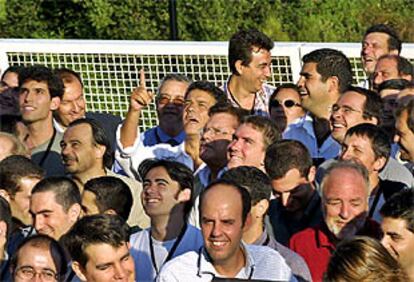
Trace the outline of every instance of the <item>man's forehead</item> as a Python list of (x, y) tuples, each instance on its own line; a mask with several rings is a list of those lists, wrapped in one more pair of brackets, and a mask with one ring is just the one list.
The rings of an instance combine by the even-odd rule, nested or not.
[(73, 126), (71, 126), (65, 131), (64, 136), (64, 138), (67, 142), (67, 139), (71, 139), (75, 138), (84, 140), (85, 139), (90, 139), (92, 136), (92, 129), (90, 125), (85, 123), (81, 123)]
[(390, 37), (387, 33), (378, 31), (376, 32), (371, 32), (365, 35), (364, 39), (363, 40), (364, 42), (369, 41), (376, 41), (374, 42), (385, 41), (388, 45), (388, 40)]

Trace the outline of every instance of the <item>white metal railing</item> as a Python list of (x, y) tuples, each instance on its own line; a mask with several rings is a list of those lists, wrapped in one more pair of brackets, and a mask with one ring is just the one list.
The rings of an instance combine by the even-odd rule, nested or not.
[[(138, 83), (138, 71), (142, 68), (146, 69), (147, 85), (150, 89), (155, 90), (160, 79), (165, 75), (171, 72), (176, 72), (184, 74), (195, 80), (205, 79), (220, 85), (227, 79), (229, 72), (227, 57), (228, 49), (228, 42), (188, 42), (166, 41), (120, 41), (98, 40), (54, 40), (20, 39), (0, 39), (0, 71), (11, 65), (22, 65), (43, 64), (53, 68), (62, 67), (70, 68), (80, 73), (84, 82), (88, 110), (97, 111), (105, 111), (124, 116), (128, 105), (129, 94)], [(269, 83), (275, 85), (297, 81), (301, 67), (301, 57), (313, 50), (321, 48), (331, 48), (340, 50), (349, 57), (353, 67), (355, 82), (365, 79), (365, 73), (361, 70), (360, 55), (361, 43), (314, 43), (292, 42), (275, 42), (275, 47), (272, 51), (272, 76)], [(156, 112), (153, 104), (143, 115), (142, 130), (156, 124)], [(402, 55), (414, 61), (414, 44), (404, 44)]]

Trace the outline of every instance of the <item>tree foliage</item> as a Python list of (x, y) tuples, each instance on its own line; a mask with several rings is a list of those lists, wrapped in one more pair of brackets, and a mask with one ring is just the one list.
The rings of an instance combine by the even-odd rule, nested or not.
[[(398, 30), (404, 41), (414, 42), (414, 4), (413, 0), (270, 0), (176, 0), (177, 6), (179, 40), (214, 41), (226, 41), (237, 29), (254, 27), (263, 31), (276, 41), (356, 42), (360, 40), (366, 28), (375, 23), (389, 23)], [(145, 40), (168, 40), (170, 36), (169, 17), (169, 0), (110, 0), (33, 0), (29, 1), (13, 0), (0, 0), (0, 37), (5, 38), (116, 39)]]

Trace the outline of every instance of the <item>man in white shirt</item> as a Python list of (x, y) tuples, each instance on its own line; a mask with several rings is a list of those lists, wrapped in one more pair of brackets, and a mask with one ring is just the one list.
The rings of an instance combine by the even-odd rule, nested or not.
[(151, 220), (151, 224), (150, 228), (143, 230), (132, 235), (130, 239), (131, 249), (131, 253), (137, 263), (136, 268), (136, 281), (153, 281), (161, 269), (164, 264), (173, 258), (186, 252), (199, 249), (203, 243), (200, 231), (194, 227), (186, 223), (188, 213), (192, 206), (191, 195), (193, 188), (193, 175), (191, 170), (181, 163), (165, 160), (159, 160), (151, 159), (143, 162), (139, 169), (143, 182), (142, 202), (145, 210)]
[(172, 260), (165, 265), (157, 278), (158, 281), (210, 281), (216, 277), (245, 279), (252, 280), (295, 281), (291, 271), (279, 253), (269, 247), (249, 245), (242, 243), (243, 230), (250, 224), (251, 199), (248, 190), (230, 181), (220, 180), (207, 187), (200, 200), (200, 217), (202, 232), (204, 240), (204, 246), (198, 250), (189, 252)]

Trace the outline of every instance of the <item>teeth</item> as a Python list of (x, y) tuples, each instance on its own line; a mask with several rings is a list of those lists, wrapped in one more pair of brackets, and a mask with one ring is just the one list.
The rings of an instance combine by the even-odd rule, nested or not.
[(147, 199), (147, 202), (150, 203), (156, 203), (160, 201), (156, 199), (155, 199)]
[(341, 124), (335, 124), (334, 122), (333, 127), (336, 128), (345, 128), (345, 126)]
[(211, 243), (215, 246), (224, 246), (225, 242), (213, 242)]

